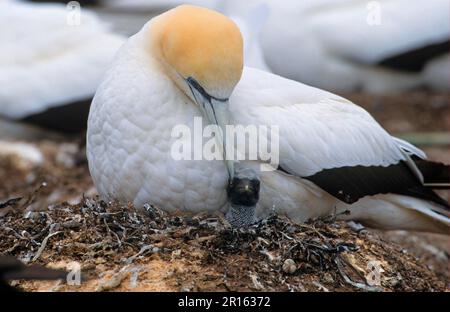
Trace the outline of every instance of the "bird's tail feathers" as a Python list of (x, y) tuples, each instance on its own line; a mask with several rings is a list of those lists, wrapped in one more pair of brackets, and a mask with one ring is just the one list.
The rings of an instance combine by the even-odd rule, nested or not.
[(394, 141), (396, 142), (398, 147), (400, 148), (405, 152), (412, 156), (416, 156), (420, 158), (421, 159), (426, 159), (427, 156), (426, 156), (425, 152), (408, 142), (399, 138), (393, 137)]

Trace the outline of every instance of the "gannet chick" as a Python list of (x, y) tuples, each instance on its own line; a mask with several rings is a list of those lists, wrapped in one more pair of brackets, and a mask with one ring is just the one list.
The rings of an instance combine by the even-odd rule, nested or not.
[(227, 188), (227, 192), (229, 204), (229, 209), (226, 215), (226, 218), (233, 227), (242, 227), (257, 223), (256, 210), (256, 206), (259, 200), (260, 182), (259, 177), (253, 169), (249, 168), (242, 168), (235, 166), (235, 171), (233, 179), (230, 182)]

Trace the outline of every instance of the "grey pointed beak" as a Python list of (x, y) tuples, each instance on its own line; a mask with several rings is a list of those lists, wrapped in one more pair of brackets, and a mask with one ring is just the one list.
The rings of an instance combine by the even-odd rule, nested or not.
[(227, 168), (230, 179), (234, 178), (234, 162), (231, 156), (227, 154), (227, 145), (225, 133), (226, 133), (226, 127), (229, 123), (228, 99), (222, 99), (214, 97), (208, 94), (200, 84), (194, 78), (188, 77), (186, 81), (193, 95), (195, 101), (202, 111), (209, 124), (216, 125), (223, 131), (215, 138), (218, 140), (218, 144), (222, 149), (223, 158)]

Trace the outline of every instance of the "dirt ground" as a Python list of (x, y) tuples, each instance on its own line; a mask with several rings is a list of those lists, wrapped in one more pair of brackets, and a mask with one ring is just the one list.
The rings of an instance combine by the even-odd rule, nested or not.
[[(0, 254), (12, 255), (27, 263), (36, 263), (55, 268), (73, 269), (80, 264), (82, 280), (81, 285), (70, 285), (61, 281), (44, 282), (14, 281), (12, 285), (27, 291), (241, 291), (450, 291), (450, 269), (449, 265), (450, 243), (448, 236), (402, 232), (383, 232), (367, 229), (360, 231), (342, 222), (336, 222), (332, 216), (302, 224), (296, 224), (281, 216), (273, 216), (248, 229), (232, 230), (221, 215), (206, 215), (166, 214), (157, 207), (149, 206), (139, 212), (130, 205), (103, 202), (98, 198), (91, 181), (79, 138), (65, 140), (35, 140), (32, 144), (44, 155), (44, 161), (37, 163), (0, 153)], [(370, 111), (391, 133), (434, 132), (448, 132), (450, 128), (450, 99), (448, 94), (418, 93), (395, 96), (369, 96), (362, 94), (344, 95)], [(439, 144), (424, 148), (431, 159), (450, 163), (450, 146)]]

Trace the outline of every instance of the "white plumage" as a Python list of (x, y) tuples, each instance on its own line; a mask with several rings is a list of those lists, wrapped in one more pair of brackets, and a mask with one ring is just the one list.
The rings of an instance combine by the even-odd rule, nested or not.
[(306, 0), (302, 1), (290, 0), (285, 1), (253, 0), (251, 1), (227, 1), (227, 14), (241, 14), (258, 3), (264, 3), (270, 7), (271, 15), (262, 32), (260, 38), (268, 66), (277, 74), (322, 88), (341, 91), (364, 90), (381, 93), (404, 90), (426, 85), (432, 88), (449, 90), (450, 86), (448, 76), (444, 71), (425, 74), (421, 71), (413, 72), (404, 71), (378, 66), (380, 61), (430, 45), (450, 41), (450, 2), (446, 0), (429, 1), (425, 0), (412, 1), (402, 0), (361, 1), (345, 0)]
[(15, 1), (0, 1), (0, 38), (2, 45), (0, 56), (0, 113), (8, 118), (19, 119), (29, 115), (42, 112), (49, 108), (91, 98), (112, 58), (119, 47), (126, 40), (122, 37), (111, 33), (106, 25), (99, 20), (95, 14), (85, 9), (81, 10), (80, 25), (71, 26), (66, 22), (69, 12), (63, 4), (33, 4)]
[[(437, 205), (427, 201), (406, 196), (390, 194), (367, 196), (352, 205), (345, 204), (304, 178), (328, 168), (360, 166), (376, 166), (385, 167), (407, 159), (407, 153), (423, 157), (423, 152), (405, 142), (390, 136), (366, 111), (341, 97), (273, 74), (246, 67), (229, 100), (230, 123), (245, 125), (277, 125), (280, 129), (280, 164), (289, 174), (279, 171), (261, 172), (261, 195), (257, 210), (259, 217), (266, 216), (272, 211), (286, 214), (298, 221), (350, 210), (350, 216), (340, 214), (339, 218), (358, 220), (379, 228), (394, 229), (398, 228), (442, 232), (448, 231), (449, 219), (433, 211)], [(194, 117), (202, 117), (202, 112), (162, 69), (159, 58), (148, 52), (148, 34), (153, 25), (151, 20), (139, 33), (132, 37), (120, 51), (95, 96), (88, 121), (87, 152), (91, 174), (100, 194), (106, 198), (133, 202), (137, 207), (149, 202), (168, 210), (224, 210), (226, 205), (227, 170), (224, 161), (189, 160), (175, 161), (171, 155), (171, 147), (177, 138), (171, 136), (172, 129), (178, 125), (186, 125), (192, 129)], [(245, 165), (259, 171), (260, 161), (247, 161)]]
[(307, 176), (312, 175), (324, 169), (346, 166), (386, 166), (404, 159), (396, 141), (362, 108), (337, 95), (258, 70), (246, 68), (240, 82), (237, 86), (230, 100), (230, 110), (232, 114), (233, 123), (237, 124), (280, 125), (280, 153), (283, 157), (280, 162), (284, 169), (301, 176)]
[(204, 7), (208, 7), (213, 9), (216, 7), (219, 0), (189, 0), (185, 1), (181, 0), (103, 0), (102, 5), (108, 8), (114, 9), (142, 11), (143, 10), (152, 11), (163, 10), (167, 10), (179, 5), (183, 4), (187, 4), (198, 5)]
[(245, 15), (233, 15), (229, 16), (239, 27), (244, 40), (244, 61), (245, 65), (251, 67), (263, 70), (269, 72), (271, 71), (265, 60), (264, 55), (260, 41), (260, 34), (264, 25), (267, 21), (270, 15), (269, 8), (265, 5), (261, 5), (253, 8)]

